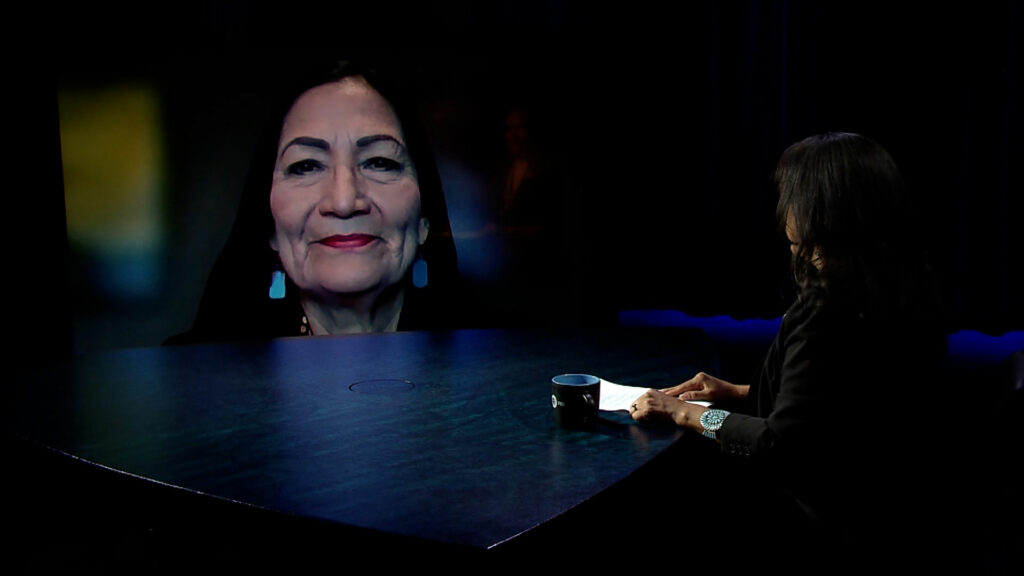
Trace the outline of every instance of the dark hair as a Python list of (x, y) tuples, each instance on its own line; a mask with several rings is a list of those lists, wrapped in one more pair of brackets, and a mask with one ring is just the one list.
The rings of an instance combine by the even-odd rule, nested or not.
[[(792, 261), (794, 276), (801, 291), (817, 286), (826, 294), (849, 297), (861, 313), (901, 311), (919, 303), (929, 274), (926, 251), (921, 239), (910, 196), (902, 174), (890, 154), (878, 143), (861, 135), (849, 133), (826, 133), (809, 137), (788, 147), (780, 157), (775, 174), (779, 197), (776, 212), (779, 227), (784, 230), (788, 217), (792, 215), (796, 234), (800, 241)], [(820, 251), (822, 266), (820, 270), (814, 265), (815, 249)]]
[(268, 295), (271, 274), (279, 265), (278, 256), (268, 243), (276, 228), (269, 204), (269, 192), (283, 121), (294, 102), (306, 91), (317, 86), (355, 77), (363, 79), (391, 105), (402, 129), (407, 149), (415, 169), (420, 193), (422, 215), (430, 222), (430, 232), (418, 255), (427, 263), (429, 279), (426, 287), (412, 289), (412, 269), (407, 272), (402, 285), (408, 287), (399, 323), (399, 329), (422, 329), (443, 325), (451, 313), (446, 307), (449, 292), (456, 289), (458, 275), (455, 249), (442, 186), (428, 137), (413, 107), (400, 94), (398, 89), (371, 66), (346, 60), (331, 60), (325, 64), (315, 61), (290, 75), (291, 81), (278, 84), (279, 88), (270, 100), (270, 109), (257, 144), (231, 233), (210, 275), (192, 329), (171, 342), (277, 337), (296, 334), (302, 313), (297, 288), (287, 279), (285, 298), (273, 301)]

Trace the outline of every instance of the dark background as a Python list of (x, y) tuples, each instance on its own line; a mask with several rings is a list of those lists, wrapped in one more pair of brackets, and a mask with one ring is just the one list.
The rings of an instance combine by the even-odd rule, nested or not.
[[(771, 169), (785, 146), (812, 133), (831, 130), (860, 132), (881, 142), (894, 155), (917, 192), (946, 297), (946, 326), (995, 334), (1024, 328), (1021, 221), (1019, 7), (1007, 1), (969, 3), (827, 2), (688, 2), (674, 8), (643, 2), (595, 8), (584, 2), (427, 2), (408, 7), (338, 3), (253, 7), (239, 1), (162, 9), (29, 8), (20, 21), (29, 33), (7, 47), (10, 109), (6, 142), (9, 180), (9, 324), (25, 341), (53, 343), (56, 350), (121, 345), (151, 345), (188, 326), (206, 274), (232, 219), (267, 87), (307, 52), (368, 53), (415, 89), (438, 155), (453, 218), (469, 193), (467, 182), (492, 180), (499, 164), (502, 112), (512, 103), (527, 102), (534, 111), (535, 128), (569, 201), (559, 206), (574, 257), (565, 270), (590, 278), (586, 297), (565, 302), (578, 318), (637, 308), (675, 309), (695, 315), (772, 318), (783, 312), (787, 249), (775, 228)], [(165, 214), (173, 248), (164, 258), (168, 286), (144, 302), (109, 301), (90, 291), (84, 270), (66, 243), (56, 93), (59, 86), (121, 81), (141, 78), (162, 90), (170, 170)]]

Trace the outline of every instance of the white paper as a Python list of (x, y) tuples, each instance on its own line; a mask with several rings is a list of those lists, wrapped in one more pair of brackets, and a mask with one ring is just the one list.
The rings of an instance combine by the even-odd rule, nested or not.
[[(633, 402), (647, 391), (650, 388), (621, 385), (602, 379), (600, 380), (600, 396), (599, 409), (607, 411), (623, 410), (628, 411)], [(704, 406), (708, 406), (711, 403), (702, 401), (688, 401), (691, 403)]]

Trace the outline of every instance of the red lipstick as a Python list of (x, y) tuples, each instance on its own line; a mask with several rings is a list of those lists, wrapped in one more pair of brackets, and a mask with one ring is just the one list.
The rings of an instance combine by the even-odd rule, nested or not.
[(344, 249), (353, 249), (365, 246), (376, 240), (376, 236), (364, 234), (347, 234), (343, 235), (334, 235), (323, 238), (317, 242), (331, 248)]

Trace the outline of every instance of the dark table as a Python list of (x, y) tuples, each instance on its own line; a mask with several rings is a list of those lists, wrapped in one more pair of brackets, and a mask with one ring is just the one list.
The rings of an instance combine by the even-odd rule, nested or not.
[(274, 341), (131, 349), (79, 356), (20, 373), (9, 389), (3, 420), (19, 465), (5, 475), (18, 491), (26, 545), (66, 540), (83, 542), (69, 551), (44, 546), (34, 554), (160, 564), (173, 557), (184, 563), (191, 550), (217, 551), (225, 563), (271, 555), (267, 547), (279, 546), (282, 556), (295, 555), (295, 547), (340, 556), (365, 550), (398, 550), (419, 554), (462, 552), (486, 555), (558, 532), (552, 526), (645, 466), (687, 434), (672, 426), (636, 425), (625, 412), (603, 412), (597, 431), (560, 430), (550, 414), (550, 377), (564, 372), (587, 372), (620, 384), (662, 387), (717, 368), (710, 340), (699, 330), (671, 328), (626, 328), (606, 331), (525, 331), (481, 330), (281, 339)]

